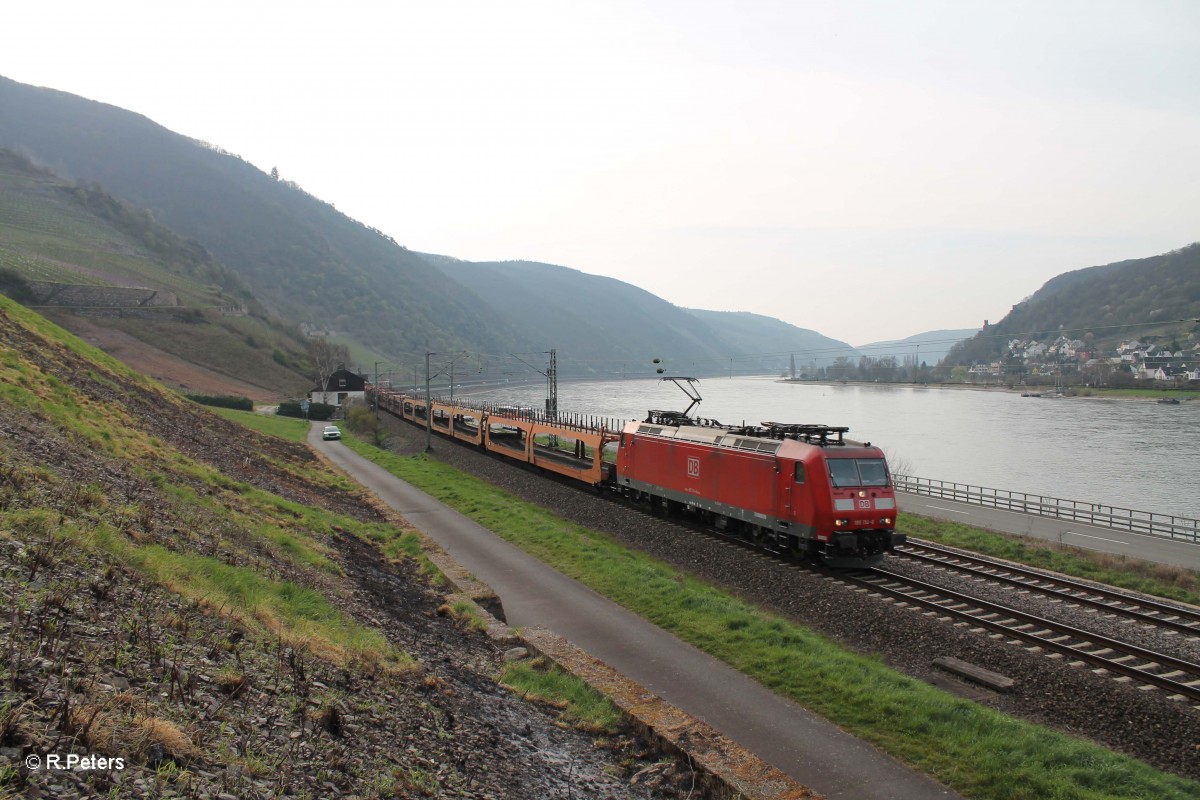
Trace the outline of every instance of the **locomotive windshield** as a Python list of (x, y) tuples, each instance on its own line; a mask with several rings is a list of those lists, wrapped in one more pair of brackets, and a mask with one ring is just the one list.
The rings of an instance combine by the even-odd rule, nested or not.
[(885, 487), (890, 485), (886, 465), (883, 459), (829, 459), (827, 462), (833, 487), (838, 488), (866, 486), (867, 487)]

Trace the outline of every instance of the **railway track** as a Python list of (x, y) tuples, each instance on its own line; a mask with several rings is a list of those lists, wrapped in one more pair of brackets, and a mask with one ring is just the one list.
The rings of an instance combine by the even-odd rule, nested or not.
[[(794, 565), (858, 587), (870, 593), (892, 597), (898, 605), (910, 605), (931, 614), (970, 625), (973, 632), (989, 632), (993, 636), (1060, 659), (1074, 666), (1090, 666), (1094, 671), (1164, 691), (1172, 699), (1185, 701), (1200, 709), (1200, 664), (1058, 621), (879, 569), (852, 572), (834, 572), (792, 561)], [(956, 571), (969, 573), (973, 578), (1003, 584), (1024, 591), (1054, 593), (1066, 603), (1093, 606), (1107, 614), (1124, 615), (1200, 639), (1200, 616), (1189, 616), (1185, 610), (1043, 574), (999, 562), (946, 550), (930, 543), (915, 542), (899, 551), (903, 558), (928, 561)], [(626, 501), (617, 504), (667, 525), (710, 537), (767, 556), (774, 554), (736, 537)], [(574, 487), (574, 483), (558, 479), (558, 483)]]
[[(617, 500), (620, 505), (664, 525), (709, 537), (732, 546), (845, 582), (950, 620), (970, 624), (973, 632), (988, 633), (1035, 652), (1043, 652), (1073, 666), (1088, 666), (1099, 674), (1109, 673), (1122, 681), (1132, 681), (1164, 691), (1170, 699), (1188, 702), (1200, 710), (1200, 664), (1079, 627), (891, 572), (884, 567), (850, 571), (832, 571), (816, 565), (795, 562), (740, 538), (676, 517), (667, 516), (638, 504)], [(902, 557), (938, 565), (980, 579), (1024, 591), (1045, 593), (1070, 604), (1090, 607), (1200, 639), (1200, 614), (1146, 598), (1135, 598), (1112, 589), (1098, 587), (979, 556), (960, 553), (926, 542), (910, 542), (895, 551)]]
[(1130, 619), (1136, 622), (1200, 639), (1200, 609), (1188, 609), (1144, 597), (1135, 597), (1112, 588), (1098, 586), (1058, 575), (1050, 575), (1034, 569), (953, 550), (928, 542), (911, 540), (894, 551), (903, 558), (937, 566), (979, 579), (1027, 590), (1049, 596), (1067, 603), (1096, 609), (1105, 613)]
[(1125, 680), (1135, 680), (1147, 687), (1154, 687), (1168, 692), (1169, 698), (1200, 704), (1200, 664), (1195, 663), (1067, 624), (895, 573), (882, 568), (845, 573), (839, 578), (866, 591), (893, 598), (899, 605), (907, 605), (952, 621), (967, 622), (973, 632), (989, 632), (1032, 650), (1068, 659), (1071, 665), (1089, 665), (1099, 673), (1103, 670)]
[[(852, 585), (953, 622), (968, 623), (974, 632), (1005, 638), (1012, 644), (1060, 658), (1072, 666), (1088, 666), (1099, 674), (1109, 673), (1122, 681), (1134, 681), (1166, 692), (1169, 699), (1185, 701), (1200, 709), (1200, 664), (1082, 628), (889, 571), (886, 567), (836, 573), (813, 565), (796, 565)], [(905, 557), (946, 566), (952, 561), (954, 570), (1021, 590), (1039, 591), (1081, 606), (1087, 606), (1200, 638), (1200, 614), (1144, 598), (1134, 598), (1112, 589), (1103, 589), (978, 556), (962, 554), (928, 543), (916, 541), (896, 550)], [(656, 520), (725, 542), (732, 546), (770, 556), (774, 555), (739, 538), (658, 516)], [(646, 516), (656, 516), (639, 508)]]
[[(1200, 664), (1055, 620), (891, 572), (884, 567), (844, 572), (804, 565), (808, 569), (893, 599), (899, 605), (909, 605), (949, 620), (971, 624), (973, 632), (988, 633), (1035, 652), (1044, 652), (1073, 666), (1088, 666), (1100, 674), (1110, 673), (1119, 680), (1132, 681), (1167, 692), (1169, 698), (1188, 702), (1200, 710)], [(1131, 598), (1113, 590), (1099, 589), (1066, 579), (1053, 578), (1015, 566), (1011, 572), (1024, 573), (1024, 580), (1006, 575), (996, 582), (1024, 589), (1034, 589), (1069, 598), (1071, 602), (1094, 606), (1176, 630), (1185, 630), (1191, 635), (1200, 637), (1200, 616), (1154, 601)], [(1009, 565), (981, 557), (967, 556), (922, 542), (905, 548), (903, 555), (909, 556), (911, 551), (939, 552), (938, 559), (925, 555), (926, 560), (943, 563), (940, 558), (955, 558), (974, 563), (975, 569), (961, 570), (993, 579), (985, 570), (1008, 571)], [(774, 555), (735, 537), (661, 517), (641, 509), (636, 509), (662, 523), (711, 537), (733, 546), (766, 555)], [(1082, 599), (1076, 595), (1085, 591), (1089, 593)]]

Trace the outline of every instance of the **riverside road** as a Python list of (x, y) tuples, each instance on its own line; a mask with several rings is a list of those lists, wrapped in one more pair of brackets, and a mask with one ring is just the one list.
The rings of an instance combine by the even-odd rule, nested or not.
[(897, 492), (900, 511), (992, 530), (1031, 537), (1070, 546), (1182, 567), (1192, 570), (1200, 570), (1200, 545), (1187, 541), (1090, 525), (1049, 517), (1043, 517), (916, 494)]
[(508, 623), (515, 627), (540, 625), (552, 630), (681, 709), (697, 717), (801, 783), (830, 798), (861, 798), (865, 800), (923, 800), (960, 797), (936, 781), (899, 763), (819, 717), (767, 690), (756, 682), (553, 569), (338, 443), (322, 441), (317, 426), (309, 434), (309, 443), (449, 553), (460, 564), (491, 587), (502, 601)]

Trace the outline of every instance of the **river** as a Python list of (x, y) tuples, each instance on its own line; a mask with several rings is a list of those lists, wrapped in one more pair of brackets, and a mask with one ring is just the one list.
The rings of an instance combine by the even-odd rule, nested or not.
[[(1200, 517), (1200, 402), (1163, 406), (1151, 400), (1079, 398), (1024, 398), (1012, 392), (868, 384), (835, 385), (783, 383), (773, 378), (708, 378), (696, 385), (703, 401), (694, 414), (734, 424), (745, 422), (819, 423), (850, 428), (850, 438), (869, 441), (883, 448), (897, 473), (1189, 517)], [(677, 386), (660, 380), (628, 380), (560, 384), (559, 410), (629, 419), (643, 419), (648, 409), (684, 410), (689, 402)], [(545, 385), (539, 384), (472, 388), (471, 398), (544, 408)]]

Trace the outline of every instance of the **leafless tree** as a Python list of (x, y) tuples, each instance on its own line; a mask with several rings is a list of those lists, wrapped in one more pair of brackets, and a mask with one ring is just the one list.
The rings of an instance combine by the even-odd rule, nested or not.
[(322, 393), (327, 390), (330, 377), (337, 369), (348, 362), (349, 354), (347, 346), (332, 343), (325, 336), (310, 336), (308, 351), (318, 377)]

